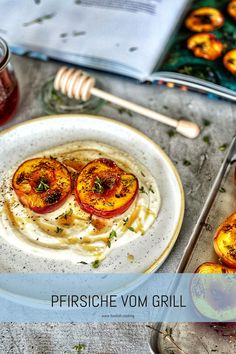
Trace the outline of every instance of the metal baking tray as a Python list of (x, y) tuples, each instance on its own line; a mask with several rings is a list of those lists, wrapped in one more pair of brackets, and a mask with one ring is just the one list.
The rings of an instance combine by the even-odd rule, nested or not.
[[(208, 262), (217, 262), (219, 261), (214, 251), (213, 244), (213, 236), (218, 226), (229, 216), (236, 210), (236, 188), (233, 182), (236, 165), (236, 136), (231, 144), (226, 157), (222, 165), (197, 223), (195, 227), (180, 263), (177, 272), (182, 273), (193, 273), (201, 263)], [(202, 323), (163, 323), (158, 324), (154, 327), (150, 342), (150, 346), (153, 353), (158, 354), (232, 354), (236, 353), (236, 324), (231, 326)]]

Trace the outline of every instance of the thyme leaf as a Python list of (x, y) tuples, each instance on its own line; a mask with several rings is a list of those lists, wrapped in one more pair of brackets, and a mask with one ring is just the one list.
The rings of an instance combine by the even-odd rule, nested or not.
[(120, 107), (116, 110), (118, 110), (119, 114), (126, 114), (130, 116), (128, 117), (132, 117), (133, 115), (133, 113), (128, 109), (121, 107)]
[(123, 225), (126, 225), (128, 223), (129, 219), (128, 217), (124, 219), (123, 220)]
[(60, 36), (62, 38), (64, 38), (68, 36), (68, 33), (61, 33)]
[(211, 122), (208, 120), (207, 119), (203, 119), (203, 123), (204, 127), (207, 127), (211, 125)]
[(168, 133), (169, 138), (171, 138), (175, 136), (176, 134), (177, 133), (173, 130), (168, 130), (167, 135)]
[(151, 185), (149, 187), (149, 191), (154, 194), (155, 193)]
[(147, 194), (147, 193), (144, 188), (143, 186), (139, 188), (140, 193), (142, 193)]
[(92, 192), (96, 192), (102, 194), (104, 191), (104, 187), (103, 187), (101, 179), (98, 177), (96, 177), (93, 188), (92, 187)]
[(112, 230), (109, 235), (109, 239), (112, 239), (117, 236), (117, 234), (115, 230)]
[(49, 186), (47, 180), (43, 177), (42, 176), (39, 180), (37, 187), (35, 188), (36, 192), (43, 192), (48, 190), (49, 188)]
[(191, 164), (191, 162), (187, 160), (184, 160), (183, 163), (184, 166), (190, 166)]
[(86, 348), (85, 344), (81, 343), (79, 343), (72, 348), (75, 349), (77, 353), (82, 353), (85, 349)]
[(63, 231), (63, 229), (59, 227), (56, 228), (56, 233), (62, 233)]
[(100, 261), (99, 260), (95, 260), (95, 261), (91, 263), (92, 267), (95, 269), (97, 269), (100, 265)]
[(110, 249), (111, 245), (111, 240), (117, 236), (117, 234), (115, 230), (112, 230), (109, 235), (107, 243), (107, 245)]
[(73, 36), (79, 36), (87, 34), (86, 33), (86, 31), (73, 31)]
[(223, 152), (225, 151), (228, 145), (226, 144), (221, 144), (223, 145), (219, 146), (219, 150)]
[(204, 142), (208, 145), (210, 145), (210, 137), (208, 136), (204, 136), (203, 138), (203, 142)]
[(35, 24), (41, 24), (44, 20), (48, 20), (55, 16), (55, 13), (50, 13), (52, 14), (49, 14), (42, 16), (39, 17), (34, 19), (34, 20), (27, 22), (23, 23), (23, 27), (24, 25), (25, 27), (28, 26)]
[(67, 218), (73, 214), (73, 210), (71, 207), (70, 210), (64, 213), (63, 217), (67, 220)]

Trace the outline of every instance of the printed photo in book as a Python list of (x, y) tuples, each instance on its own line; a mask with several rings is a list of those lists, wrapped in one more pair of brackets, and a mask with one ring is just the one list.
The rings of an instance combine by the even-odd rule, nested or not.
[[(191, 81), (192, 85), (199, 83), (211, 92), (214, 92), (214, 89), (219, 90), (218, 94), (224, 95), (229, 93), (232, 99), (236, 100), (235, 92), (236, 92), (236, 0), (224, 0), (220, 1), (214, 0), (199, 0), (194, 2), (192, 7), (184, 21), (181, 29), (176, 35), (174, 39), (173, 44), (163, 64), (159, 70), (169, 72), (168, 77), (179, 78), (181, 82), (181, 75), (188, 75), (183, 80)], [(231, 89), (231, 93), (226, 91)]]
[(122, 2), (118, 0), (71, 0), (67, 2), (61, 0), (41, 1), (22, 1), (20, 5), (17, 0), (3, 0), (1, 4), (0, 23), (0, 36), (7, 40), (13, 53), (34, 57), (45, 60), (54, 59), (89, 68), (107, 71), (137, 79), (141, 82), (150, 81), (156, 83), (169, 82), (207, 93), (211, 93), (232, 100), (236, 100), (236, 39), (235, 34), (236, 14), (236, 0), (195, 0), (129, 0)]

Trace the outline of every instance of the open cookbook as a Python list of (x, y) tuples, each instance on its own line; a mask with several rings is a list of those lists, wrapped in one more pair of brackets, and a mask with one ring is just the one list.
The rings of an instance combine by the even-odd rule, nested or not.
[[(66, 2), (61, 0), (39, 0), (23, 1), (19, 4), (18, 0), (2, 0), (0, 18), (0, 36), (7, 40), (13, 53), (21, 54), (44, 59), (55, 59), (91, 68), (112, 72), (134, 78), (141, 81), (162, 82), (169, 82), (206, 92), (215, 94), (236, 101), (236, 82), (235, 78), (236, 68), (236, 41), (234, 33), (235, 29), (236, 11), (235, 0), (227, 1), (207, 0), (203, 1), (179, 0), (70, 0)], [(178, 31), (183, 22), (182, 30)]]

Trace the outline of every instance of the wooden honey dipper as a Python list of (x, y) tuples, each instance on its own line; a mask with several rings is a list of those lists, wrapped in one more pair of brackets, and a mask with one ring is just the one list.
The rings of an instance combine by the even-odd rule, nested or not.
[(79, 100), (86, 101), (93, 95), (135, 112), (162, 123), (170, 126), (176, 129), (176, 131), (184, 136), (192, 139), (197, 137), (200, 133), (200, 129), (198, 125), (190, 121), (186, 120), (178, 120), (171, 118), (165, 116), (161, 114), (139, 105), (113, 95), (109, 93), (99, 89), (95, 87), (95, 79), (91, 77), (87, 74), (80, 70), (73, 68), (69, 68), (64, 66), (59, 69), (56, 75), (54, 82), (54, 86), (55, 90), (60, 91), (66, 95), (70, 98), (74, 98)]

